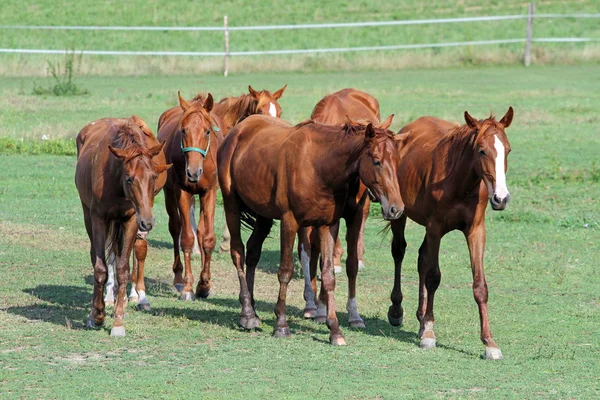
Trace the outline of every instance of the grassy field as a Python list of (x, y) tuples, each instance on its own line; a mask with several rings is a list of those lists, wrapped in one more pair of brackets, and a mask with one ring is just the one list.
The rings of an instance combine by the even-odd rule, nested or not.
[[(500, 362), (482, 361), (477, 310), (472, 294), (467, 247), (461, 234), (450, 233), (441, 244), (442, 283), (436, 299), (437, 350), (423, 351), (418, 348), (416, 257), (424, 229), (410, 222), (407, 229), (408, 248), (403, 275), (406, 317), (403, 328), (390, 327), (386, 317), (393, 277), (393, 265), (389, 249), (390, 237), (380, 236), (383, 220), (370, 218), (366, 236), (366, 268), (359, 275), (358, 302), (368, 328), (362, 332), (343, 328), (350, 346), (337, 349), (327, 344), (328, 329), (302, 319), (302, 285), (299, 265), (289, 292), (289, 321), (293, 337), (282, 341), (271, 337), (274, 321), (273, 307), (277, 294), (278, 230), (267, 239), (256, 282), (257, 309), (263, 323), (262, 331), (246, 332), (239, 329), (238, 281), (228, 254), (214, 255), (213, 273), (216, 297), (184, 304), (170, 291), (172, 251), (162, 193), (157, 199), (147, 267), (148, 291), (154, 311), (142, 314), (129, 305), (126, 321), (127, 338), (114, 340), (107, 336), (113, 321), (108, 317), (105, 330), (85, 331), (83, 326), (90, 309), (92, 273), (79, 201), (73, 182), (74, 156), (2, 154), (0, 162), (0, 398), (122, 398), (126, 397), (201, 398), (568, 398), (600, 398), (600, 331), (600, 281), (596, 278), (600, 253), (600, 123), (600, 77), (597, 66), (525, 68), (510, 67), (414, 70), (381, 73), (257, 74), (226, 79), (215, 76), (109, 78), (87, 77), (80, 80), (91, 95), (65, 99), (30, 96), (22, 88), (32, 82), (0, 77), (0, 138), (73, 138), (81, 126), (98, 117), (140, 115), (154, 127), (161, 112), (175, 103), (178, 87), (189, 97), (197, 90), (209, 90), (219, 97), (242, 92), (248, 84), (273, 89), (290, 84), (281, 101), (284, 117), (294, 123), (306, 118), (315, 102), (328, 92), (349, 86), (367, 90), (380, 100), (383, 114), (396, 113), (394, 129), (423, 114), (458, 120), (466, 109), (474, 116), (502, 115), (511, 104), (515, 109), (515, 120), (507, 132), (513, 150), (509, 158), (508, 184), (513, 198), (506, 212), (488, 212), (488, 238), (485, 261), (490, 294), (490, 325), (506, 359)], [(338, 276), (337, 304), (341, 323), (346, 326), (346, 276)], [(220, 208), (217, 213), (217, 230), (224, 224)]]
[[(160, 0), (102, 1), (86, 0), (75, 2), (68, 0), (4, 0), (0, 6), (0, 25), (98, 25), (121, 26), (223, 26), (223, 15), (228, 15), (230, 26), (263, 25), (443, 18), (470, 16), (527, 14), (527, 2), (519, 0), (495, 1), (474, 0), (394, 1), (326, 1), (310, 0), (298, 2), (279, 0), (252, 2), (246, 0), (175, 2)], [(352, 47), (500, 39), (525, 38), (526, 20), (509, 20), (471, 23), (355, 28), (230, 32), (231, 51)], [(523, 44), (457, 48), (317, 55), (252, 57), (233, 57), (231, 64), (232, 73), (239, 73), (275, 70), (335, 70), (394, 69), (413, 66), (440, 66), (470, 64), (516, 64), (522, 59)], [(17, 48), (156, 51), (223, 51), (223, 32), (172, 32), (166, 31), (144, 32), (101, 31), (19, 30), (0, 28), (0, 48)], [(222, 58), (148, 57), (117, 57), (85, 56), (81, 67), (82, 73), (95, 75), (150, 74), (184, 74), (222, 70)], [(533, 61), (537, 63), (568, 63), (600, 59), (600, 48), (597, 43), (581, 44), (536, 44), (533, 48)], [(598, 19), (535, 19), (534, 37), (585, 37), (600, 38)], [(0, 69), (5, 75), (46, 75), (46, 60), (58, 60), (61, 56), (1, 55)], [(596, 0), (567, 1), (563, 0), (549, 0), (537, 3), (537, 13), (599, 13), (600, 9)]]

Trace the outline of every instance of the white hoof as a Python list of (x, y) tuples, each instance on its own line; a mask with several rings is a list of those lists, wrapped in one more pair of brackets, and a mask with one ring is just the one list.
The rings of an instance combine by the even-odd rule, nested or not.
[(195, 296), (193, 292), (182, 292), (180, 298), (180, 300), (185, 301), (191, 301), (195, 299)]
[(485, 354), (485, 358), (488, 360), (501, 360), (504, 358), (500, 349), (495, 347), (486, 347)]
[(365, 323), (364, 322), (360, 317), (359, 319), (350, 321), (349, 322), (350, 327), (356, 329), (365, 329), (366, 327)]
[(342, 267), (339, 265), (335, 265), (334, 267), (334, 271), (337, 275), (338, 274), (342, 273)]
[(126, 336), (125, 331), (125, 327), (123, 326), (119, 326), (117, 327), (113, 327), (111, 330), (111, 337), (124, 337)]
[(431, 349), (436, 347), (436, 339), (434, 338), (422, 338), (420, 342), (420, 348), (425, 349)]

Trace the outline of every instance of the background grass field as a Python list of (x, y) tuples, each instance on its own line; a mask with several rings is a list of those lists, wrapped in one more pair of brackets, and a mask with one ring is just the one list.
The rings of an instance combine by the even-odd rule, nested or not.
[[(251, 2), (246, 0), (166, 2), (162, 0), (103, 1), (83, 0), (75, 3), (71, 0), (4, 0), (0, 6), (0, 25), (199, 26), (223, 26), (223, 15), (228, 15), (230, 25), (235, 26), (422, 19), (473, 16), (527, 14), (527, 0), (400, 1), (329, 1), (309, 0), (293, 2), (282, 0)], [(231, 51), (349, 47), (525, 38), (526, 20), (382, 27), (230, 32)], [(516, 44), (437, 49), (288, 56), (232, 57), (231, 72), (235, 74), (266, 71), (306, 71), (379, 69), (383, 70), (416, 67), (481, 64), (515, 64), (521, 62), (524, 44)], [(223, 51), (223, 32), (146, 32), (17, 30), (0, 28), (0, 48), (18, 48), (155, 51)], [(186, 74), (222, 70), (222, 59), (209, 57), (130, 57), (84, 56), (80, 69), (84, 74), (103, 75)], [(600, 59), (599, 43), (575, 44), (537, 44), (533, 46), (533, 63), (575, 63)], [(535, 19), (533, 37), (587, 37), (600, 39), (600, 25), (597, 19)], [(46, 75), (46, 60), (60, 60), (60, 56), (10, 55), (2, 54), (0, 58), (0, 70), (4, 75)], [(600, 7), (596, 0), (546, 0), (537, 2), (536, 13), (599, 13)]]
[[(92, 273), (79, 201), (73, 182), (75, 157), (69, 156), (3, 154), (0, 162), (0, 397), (49, 398), (199, 397), (210, 398), (599, 398), (600, 286), (597, 275), (600, 252), (600, 168), (597, 161), (600, 150), (600, 78), (597, 65), (551, 67), (507, 67), (413, 70), (367, 73), (310, 73), (256, 74), (223, 78), (217, 76), (137, 77), (85, 77), (79, 81), (91, 95), (63, 99), (28, 95), (32, 79), (0, 78), (0, 138), (73, 138), (85, 123), (101, 117), (139, 115), (154, 127), (161, 112), (175, 104), (177, 88), (188, 98), (197, 91), (210, 90), (217, 98), (243, 92), (247, 86), (274, 89), (290, 84), (281, 101), (284, 118), (296, 123), (309, 115), (313, 105), (326, 93), (349, 86), (369, 91), (380, 100), (383, 114), (396, 113), (394, 129), (423, 114), (458, 120), (466, 109), (474, 116), (502, 115), (511, 104), (515, 109), (514, 123), (507, 131), (513, 150), (509, 158), (508, 184), (513, 200), (506, 211), (487, 216), (488, 238), (485, 261), (490, 294), (490, 315), (493, 332), (506, 357), (501, 363), (482, 360), (477, 309), (472, 296), (467, 246), (460, 233), (449, 234), (442, 243), (441, 257), (442, 283), (436, 299), (437, 350), (423, 351), (418, 348), (416, 255), (424, 230), (410, 222), (407, 229), (408, 248), (403, 271), (406, 316), (403, 328), (391, 328), (386, 317), (393, 276), (389, 238), (377, 234), (385, 224), (377, 216), (369, 219), (366, 237), (366, 268), (359, 275), (358, 302), (368, 328), (364, 331), (344, 330), (350, 346), (338, 349), (327, 344), (327, 328), (302, 319), (302, 285), (299, 267), (289, 290), (289, 321), (293, 337), (282, 341), (272, 338), (279, 252), (277, 228), (266, 242), (256, 281), (257, 308), (263, 323), (262, 331), (246, 332), (239, 329), (238, 281), (228, 254), (215, 254), (213, 272), (216, 297), (184, 304), (170, 291), (172, 251), (162, 193), (155, 204), (156, 227), (151, 233), (147, 269), (148, 292), (154, 309), (149, 315), (128, 307), (126, 339), (110, 339), (111, 317), (100, 332), (82, 329), (90, 309)], [(345, 327), (346, 276), (337, 278), (338, 317)], [(217, 213), (217, 231), (224, 225), (221, 208)], [(194, 257), (196, 279), (199, 259)]]

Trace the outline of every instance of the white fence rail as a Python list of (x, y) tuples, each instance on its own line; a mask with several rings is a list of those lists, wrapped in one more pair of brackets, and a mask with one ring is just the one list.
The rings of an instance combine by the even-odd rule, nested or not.
[[(226, 16), (224, 26), (192, 27), (158, 26), (50, 26), (0, 25), (0, 30), (16, 29), (21, 30), (69, 30), (92, 31), (223, 31), (225, 35), (225, 51), (221, 52), (216, 51), (201, 52), (189, 51), (123, 51), (101, 50), (75, 50), (76, 53), (88, 55), (129, 56), (180, 56), (225, 57), (225, 73), (227, 77), (228, 61), (229, 56), (280, 55), (356, 52), (365, 51), (381, 51), (470, 46), (501, 44), (511, 44), (526, 43), (526, 49), (524, 57), (525, 64), (529, 65), (531, 42), (550, 43), (576, 43), (600, 41), (600, 38), (563, 37), (532, 38), (532, 28), (533, 18), (600, 18), (600, 13), (542, 14), (534, 14), (535, 6), (531, 2), (528, 14), (516, 15), (411, 20), (366, 22), (310, 24), (258, 26), (228, 26)], [(348, 28), (457, 23), (513, 20), (528, 19), (527, 35), (523, 38), (418, 44), (410, 44), (333, 48), (293, 49), (285, 49), (246, 51), (229, 51), (229, 31), (247, 31)], [(0, 53), (33, 54), (65, 54), (69, 50), (8, 48), (0, 48)]]

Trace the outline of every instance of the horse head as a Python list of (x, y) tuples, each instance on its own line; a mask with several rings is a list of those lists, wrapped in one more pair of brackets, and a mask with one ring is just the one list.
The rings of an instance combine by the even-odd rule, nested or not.
[(285, 86), (273, 93), (266, 90), (260, 91), (261, 92), (254, 90), (250, 85), (248, 88), (250, 95), (256, 100), (257, 104), (256, 109), (257, 113), (265, 115), (270, 115), (273, 117), (281, 118), (280, 117), (282, 113), (282, 109), (278, 102), (279, 98), (281, 97), (287, 86), (286, 84)]

